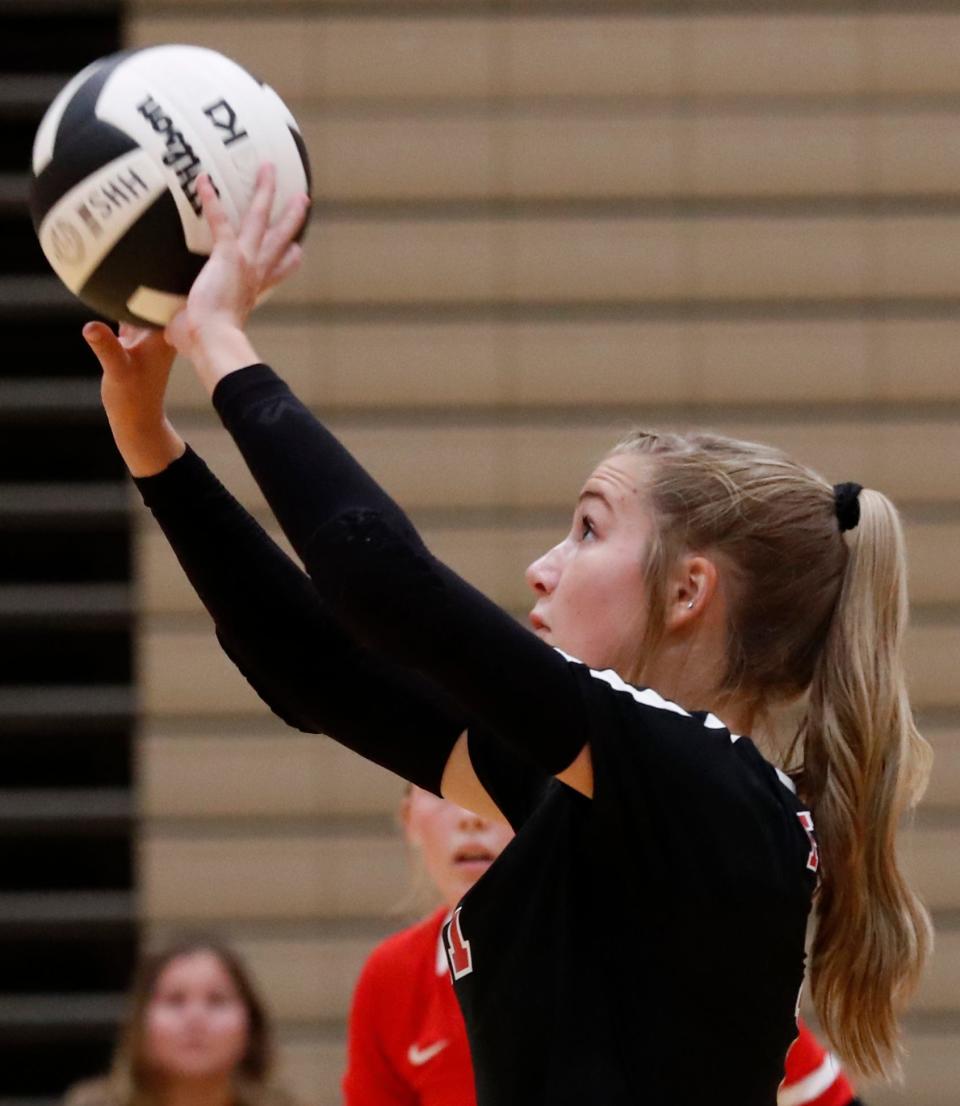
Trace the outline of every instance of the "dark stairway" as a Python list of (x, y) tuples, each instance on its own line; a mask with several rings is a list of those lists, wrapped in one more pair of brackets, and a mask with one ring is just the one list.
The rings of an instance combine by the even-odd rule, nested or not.
[(97, 367), (78, 333), (86, 314), (59, 285), (39, 251), (25, 207), (32, 137), (43, 111), (66, 80), (91, 60), (120, 48), (120, 4), (81, 0), (4, 2), (0, 4), (0, 371), (0, 1105), (53, 1102), (73, 1081), (105, 1070), (136, 948), (133, 882), (131, 623), (129, 600), (130, 536), (123, 471), (99, 408)]

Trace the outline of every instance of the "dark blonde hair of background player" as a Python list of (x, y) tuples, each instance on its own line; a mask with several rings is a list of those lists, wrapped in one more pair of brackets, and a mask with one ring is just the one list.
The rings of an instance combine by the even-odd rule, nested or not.
[[(274, 1047), (268, 1014), (245, 965), (236, 953), (218, 942), (205, 937), (183, 939), (143, 959), (136, 972), (111, 1069), (105, 1077), (77, 1085), (67, 1094), (67, 1106), (176, 1106), (180, 1102), (210, 1106), (294, 1106), (293, 1099), (273, 1082)], [(199, 1005), (200, 1045), (184, 1050), (185, 1019), (198, 1016), (185, 1011), (190, 1002)], [(213, 1030), (210, 1018), (226, 1010), (229, 1023)], [(169, 1020), (166, 1029), (158, 1029), (158, 1013)]]

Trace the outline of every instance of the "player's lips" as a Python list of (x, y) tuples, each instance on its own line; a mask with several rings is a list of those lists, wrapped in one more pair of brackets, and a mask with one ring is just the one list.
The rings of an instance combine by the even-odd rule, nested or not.
[(470, 844), (461, 847), (454, 853), (453, 860), (456, 866), (488, 866), (495, 858), (491, 850), (479, 844)]
[(535, 611), (531, 611), (529, 617), (529, 621), (534, 632), (548, 631), (549, 627), (540, 615)]

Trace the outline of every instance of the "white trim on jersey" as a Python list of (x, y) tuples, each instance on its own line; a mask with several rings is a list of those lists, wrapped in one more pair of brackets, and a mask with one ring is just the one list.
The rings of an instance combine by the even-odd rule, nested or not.
[[(666, 699), (652, 689), (641, 689), (624, 681), (613, 669), (595, 670), (585, 666), (593, 677), (606, 683), (615, 690), (628, 693), (638, 703), (679, 714), (685, 717), (692, 717), (690, 713), (674, 702)], [(704, 728), (726, 730), (725, 724), (712, 713), (708, 713), (703, 720)], [(792, 779), (779, 768), (774, 766), (779, 781), (794, 794), (798, 792)], [(583, 665), (582, 661), (555, 647), (556, 651), (568, 662)], [(730, 733), (731, 743), (738, 741), (741, 735)]]
[(777, 775), (780, 780), (792, 793), (796, 794), (797, 792), (796, 786), (793, 780), (779, 768), (775, 766), (775, 770)]
[(828, 1051), (819, 1067), (797, 1083), (778, 1089), (777, 1106), (800, 1106), (812, 1102), (830, 1088), (841, 1073), (841, 1068), (836, 1058)]
[[(639, 703), (688, 717), (693, 717), (690, 713), (674, 702), (666, 699), (651, 688), (641, 689), (624, 681), (613, 669), (595, 670), (585, 666), (593, 677), (606, 683), (614, 689), (628, 693)], [(707, 714), (702, 722), (705, 728), (712, 729), (727, 730), (725, 724), (713, 714)], [(579, 664), (583, 662), (557, 648), (556, 651), (569, 662)], [(736, 742), (740, 736), (730, 733), (731, 741)]]

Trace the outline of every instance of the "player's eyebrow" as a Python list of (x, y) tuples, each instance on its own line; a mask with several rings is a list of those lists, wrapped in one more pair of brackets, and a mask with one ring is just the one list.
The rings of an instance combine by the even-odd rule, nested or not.
[(606, 495), (601, 491), (594, 489), (587, 488), (582, 491), (578, 499), (578, 506), (586, 499), (596, 499), (603, 503), (607, 508), (612, 510), (612, 506)]

